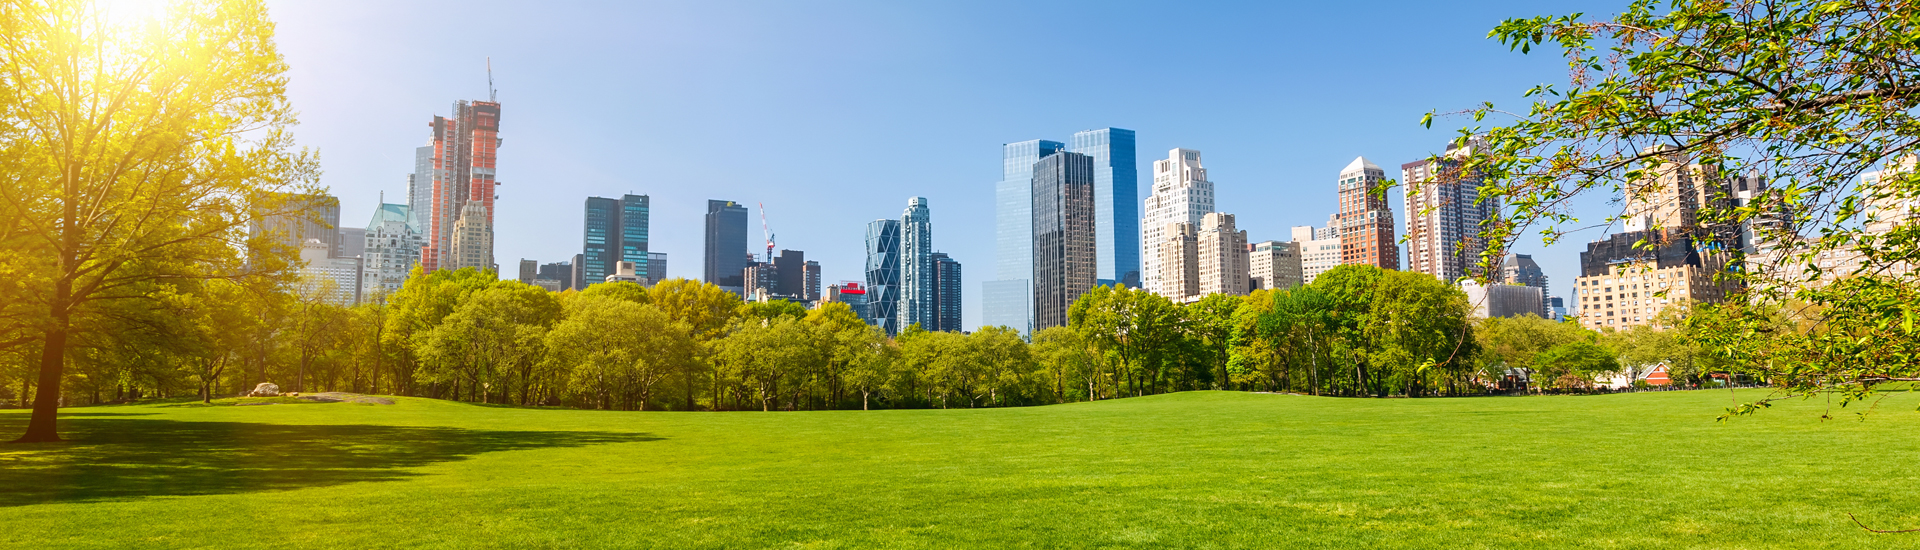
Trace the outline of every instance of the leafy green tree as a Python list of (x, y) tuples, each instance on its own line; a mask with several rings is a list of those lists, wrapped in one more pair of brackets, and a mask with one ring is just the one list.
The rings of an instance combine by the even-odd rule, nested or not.
[(709, 343), (725, 334), (728, 326), (741, 304), (738, 296), (711, 283), (676, 278), (663, 281), (649, 288), (649, 301), (668, 315), (671, 320), (683, 324), (689, 331), (689, 337), (701, 345), (698, 358), (686, 364), (681, 374), (685, 411), (698, 408), (694, 397), (698, 391), (698, 382), (713, 373), (705, 353)]
[(1184, 329), (1202, 356), (1199, 363), (1211, 367), (1200, 372), (1203, 379), (1209, 381), (1212, 389), (1231, 389), (1231, 378), (1228, 372), (1229, 352), (1236, 327), (1236, 312), (1243, 304), (1245, 298), (1222, 294), (1212, 294), (1183, 307)]
[[(425, 345), (427, 336), (453, 314), (466, 296), (492, 285), (495, 281), (494, 273), (470, 268), (427, 272), (417, 263), (402, 286), (388, 297), (387, 325), (381, 336), (385, 344), (399, 352), (395, 384), (397, 393), (418, 394), (413, 387), (415, 372), (419, 366), (417, 352)], [(438, 397), (443, 387), (430, 381), (429, 396)]]
[(1048, 402), (1061, 403), (1071, 400), (1074, 393), (1083, 390), (1089, 399), (1097, 395), (1096, 388), (1099, 353), (1084, 335), (1070, 327), (1050, 327), (1035, 334), (1030, 353), (1041, 368), (1040, 375), (1048, 391)]
[(1387, 271), (1378, 278), (1370, 309), (1366, 316), (1365, 340), (1374, 346), (1368, 350), (1370, 362), (1386, 368), (1390, 374), (1386, 386), (1396, 389), (1403, 395), (1414, 396), (1436, 391), (1444, 384), (1449, 393), (1457, 395), (1471, 373), (1471, 362), (1478, 349), (1467, 320), (1471, 307), (1461, 291), (1427, 274), (1413, 272)]
[(1552, 381), (1556, 386), (1568, 389), (1590, 389), (1596, 376), (1616, 371), (1620, 368), (1615, 357), (1607, 350), (1596, 343), (1584, 340), (1574, 340), (1558, 343), (1534, 357), (1534, 365), (1542, 380)]
[(8, 184), (0, 186), (5, 256), (24, 255), (36, 272), (21, 280), (23, 298), (42, 312), (28, 317), (39, 321), (38, 395), (22, 442), (58, 441), (56, 415), (74, 329), (100, 302), (153, 300), (149, 294), (131, 292), (146, 283), (232, 276), (247, 268), (283, 269), (291, 251), (254, 248), (251, 263), (241, 263), (238, 252), (249, 222), (283, 209), (276, 191), (313, 191), (318, 170), (313, 155), (291, 151), (294, 113), (285, 96), (286, 66), (277, 51), (264, 4), (256, 0), (208, 0), (184, 3), (164, 18), (139, 27), (117, 27), (93, 1), (9, 2), (0, 8), (0, 120), (0, 165), (7, 166)]
[[(1490, 35), (1524, 53), (1543, 45), (1568, 60), (1570, 85), (1537, 87), (1527, 92), (1533, 104), (1514, 113), (1488, 105), (1468, 112), (1475, 119), (1511, 117), (1503, 126), (1463, 128), (1461, 136), (1481, 136), (1459, 169), (1482, 177), (1481, 197), (1497, 197), (1508, 206), (1506, 221), (1481, 228), (1490, 242), (1483, 265), (1504, 254), (1507, 245), (1527, 231), (1540, 230), (1551, 240), (1564, 234), (1563, 227), (1588, 226), (1564, 205), (1594, 193), (1650, 199), (1651, 186), (1632, 185), (1681, 164), (1697, 165), (1710, 181), (1737, 173), (1764, 176), (1770, 190), (1740, 205), (1709, 195), (1695, 219), (1655, 228), (1646, 246), (1686, 239), (1723, 241), (1737, 224), (1748, 221), (1767, 251), (1722, 275), (1719, 282), (1747, 290), (1725, 302), (1736, 305), (1693, 325), (1710, 351), (1780, 385), (1782, 394), (1733, 408), (1732, 415), (1756, 411), (1771, 399), (1839, 392), (1845, 400), (1866, 397), (1879, 382), (1920, 378), (1920, 338), (1914, 327), (1920, 286), (1908, 264), (1920, 257), (1920, 225), (1907, 222), (1895, 206), (1920, 196), (1920, 173), (1909, 161), (1920, 149), (1920, 75), (1912, 69), (1914, 6), (1873, 0), (1678, 0), (1671, 2), (1634, 1), (1610, 19), (1545, 16), (1504, 21)], [(1885, 168), (1878, 179), (1861, 176)]]
[(1177, 340), (1180, 320), (1179, 309), (1165, 298), (1143, 290), (1113, 285), (1096, 287), (1079, 298), (1069, 309), (1069, 325), (1100, 350), (1103, 358), (1098, 376), (1102, 378), (1098, 394), (1111, 396), (1124, 391), (1138, 396), (1148, 391), (1147, 382), (1159, 379), (1158, 362), (1149, 360), (1167, 351)]
[(870, 410), (870, 398), (877, 393), (886, 391), (900, 360), (900, 348), (887, 338), (880, 327), (869, 326), (859, 333), (843, 332), (838, 343), (849, 356), (844, 377), (845, 386), (860, 393), (862, 410)]
[(696, 346), (685, 327), (673, 321), (657, 307), (616, 297), (595, 295), (578, 297), (571, 305), (567, 317), (545, 334), (547, 359), (568, 375), (568, 387), (598, 409), (645, 410), (661, 380), (682, 368), (680, 363), (693, 360)]

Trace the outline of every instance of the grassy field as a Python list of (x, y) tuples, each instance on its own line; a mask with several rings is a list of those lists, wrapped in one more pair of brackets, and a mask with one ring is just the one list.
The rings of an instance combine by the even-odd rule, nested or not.
[[(1581, 397), (1366, 400), (1208, 392), (1049, 407), (982, 410), (767, 413), (643, 413), (513, 409), (411, 399), (389, 406), (342, 403), (199, 407), (164, 404), (70, 409), (64, 422), (73, 443), (0, 446), (0, 546), (28, 548), (389, 548), (873, 548), (1083, 547), (1088, 548), (1920, 548), (1920, 534), (1876, 536), (1852, 525), (1848, 512), (1879, 528), (1920, 528), (1920, 399), (1896, 396), (1866, 420), (1819, 421), (1815, 403), (1800, 403), (1727, 424), (1713, 420), (1730, 395), (1711, 391)], [(15, 435), (27, 419), (21, 411), (0, 411), (0, 430)]]

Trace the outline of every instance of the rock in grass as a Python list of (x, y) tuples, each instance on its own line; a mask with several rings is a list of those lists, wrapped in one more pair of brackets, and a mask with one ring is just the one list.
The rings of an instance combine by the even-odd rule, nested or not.
[(275, 384), (269, 382), (257, 385), (256, 388), (247, 395), (249, 397), (272, 397), (280, 395), (280, 388)]

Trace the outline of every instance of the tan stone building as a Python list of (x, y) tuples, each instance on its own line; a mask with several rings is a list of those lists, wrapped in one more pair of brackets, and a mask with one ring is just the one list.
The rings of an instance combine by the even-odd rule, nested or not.
[(1159, 233), (1161, 240), (1157, 245), (1158, 286), (1153, 292), (1177, 303), (1196, 301), (1202, 296), (1201, 292), (1198, 253), (1198, 232), (1193, 224), (1178, 222), (1166, 224)]
[(1249, 274), (1246, 231), (1237, 230), (1233, 214), (1208, 213), (1204, 216), (1198, 236), (1197, 258), (1200, 295), (1223, 294), (1238, 296), (1248, 294)]
[(1276, 241), (1266, 241), (1252, 245), (1249, 254), (1249, 291), (1260, 289), (1272, 290), (1292, 288), (1303, 284), (1303, 266), (1300, 242)]

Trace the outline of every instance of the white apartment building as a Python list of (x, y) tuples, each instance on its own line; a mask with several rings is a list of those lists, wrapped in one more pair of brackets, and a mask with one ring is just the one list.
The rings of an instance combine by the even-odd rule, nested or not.
[(1159, 285), (1165, 270), (1161, 265), (1161, 254), (1154, 253), (1159, 245), (1166, 242), (1170, 236), (1166, 233), (1171, 225), (1184, 223), (1192, 227), (1200, 227), (1205, 214), (1213, 212), (1215, 207), (1214, 186), (1207, 178), (1206, 170), (1202, 167), (1200, 151), (1176, 148), (1170, 151), (1168, 159), (1154, 161), (1154, 183), (1143, 212), (1142, 241), (1148, 247), (1148, 253), (1142, 255), (1142, 287), (1146, 290), (1164, 295)]
[(1293, 226), (1292, 231), (1293, 241), (1299, 244), (1299, 251), (1301, 270), (1301, 284), (1310, 284), (1318, 275), (1343, 264), (1341, 238), (1330, 231), (1309, 226)]
[(382, 203), (365, 230), (360, 285), (363, 299), (378, 300), (400, 289), (414, 266), (420, 262), (421, 248), (424, 243), (416, 222), (411, 216), (408, 205)]

